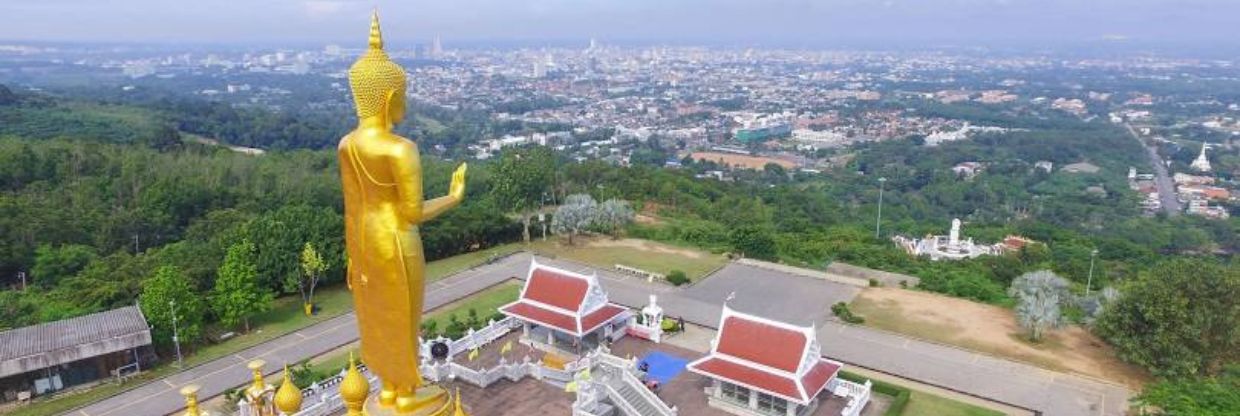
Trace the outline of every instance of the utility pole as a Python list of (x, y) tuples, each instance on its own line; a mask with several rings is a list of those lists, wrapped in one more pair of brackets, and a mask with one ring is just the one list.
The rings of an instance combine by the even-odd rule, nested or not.
[(25, 291), (27, 287), (26, 272), (22, 271), (18, 271), (18, 277), (20, 278), (22, 291)]
[(175, 300), (169, 300), (173, 328), (174, 332), (173, 337), (177, 359), (177, 367), (182, 369), (182, 355), (179, 343), (179, 337), (177, 323), (177, 318), (175, 304)]
[(881, 177), (878, 179), (880, 186), (879, 192), (878, 209), (877, 218), (876, 222), (875, 235), (876, 239), (880, 237), (881, 223), (881, 218), (883, 198), (884, 184), (886, 181), (886, 177)]
[(1087, 297), (1090, 294), (1092, 282), (1092, 278), (1094, 271), (1095, 259), (1099, 250), (1095, 249), (1091, 251), (1091, 258), (1089, 271), (1088, 275), (1086, 292), (1085, 293)]

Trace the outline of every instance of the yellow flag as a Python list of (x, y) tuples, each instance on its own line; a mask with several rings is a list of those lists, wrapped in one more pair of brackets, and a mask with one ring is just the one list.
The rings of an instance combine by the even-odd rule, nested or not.
[(508, 340), (501, 348), (501, 352), (500, 350), (501, 355), (509, 353), (511, 350), (513, 345), (511, 340)]
[(479, 355), (479, 351), (476, 347), (469, 352), (468, 359), (470, 361), (474, 361)]
[(577, 392), (578, 390), (578, 384), (575, 380), (571, 382), (567, 383), (565, 387), (565, 391), (570, 393)]

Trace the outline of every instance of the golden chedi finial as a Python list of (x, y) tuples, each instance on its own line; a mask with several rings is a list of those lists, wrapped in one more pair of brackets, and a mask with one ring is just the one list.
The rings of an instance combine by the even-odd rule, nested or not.
[(370, 390), (369, 383), (363, 375), (358, 371), (354, 357), (352, 352), (350, 352), (349, 363), (349, 368), (339, 387), (340, 396), (347, 410), (347, 415), (352, 416), (359, 416), (363, 415), (362, 410)]
[(180, 389), (179, 393), (185, 397), (186, 409), (184, 416), (206, 416), (199, 410), (198, 405), (197, 394), (200, 388), (201, 387), (195, 384), (190, 384)]
[(246, 396), (252, 400), (260, 397), (265, 391), (267, 387), (263, 377), (262, 369), (266, 362), (260, 359), (256, 359), (247, 363), (247, 368), (251, 370), (253, 380), (250, 387), (246, 391)]
[(301, 407), (303, 398), (301, 392), (292, 381), (292, 376), (287, 365), (284, 368), (284, 374), (283, 381), (277, 390), (274, 397), (274, 402), (278, 410), (285, 415), (291, 415), (297, 413)]
[(453, 416), (468, 416), (463, 407), (461, 400), (460, 388), (457, 386), (456, 391), (454, 406), (454, 411)]
[(372, 15), (368, 49), (349, 69), (349, 81), (356, 107), (357, 115), (361, 120), (379, 115), (383, 112), (390, 95), (399, 94), (402, 98), (406, 91), (406, 74), (402, 67), (392, 61), (384, 51), (377, 11)]

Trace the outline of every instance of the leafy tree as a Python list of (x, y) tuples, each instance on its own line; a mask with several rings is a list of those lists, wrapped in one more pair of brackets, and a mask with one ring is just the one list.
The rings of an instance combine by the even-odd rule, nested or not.
[(177, 334), (183, 342), (195, 342), (200, 338), (204, 319), (205, 305), (201, 297), (192, 286), (190, 281), (176, 267), (164, 266), (156, 270), (155, 274), (144, 282), (142, 293), (139, 299), (139, 304), (148, 321), (152, 326), (152, 334), (155, 341), (161, 345), (171, 345), (174, 332), (173, 325), (173, 317), (175, 312)]
[(772, 260), (776, 258), (776, 247), (773, 233), (769, 228), (758, 225), (743, 225), (733, 230), (730, 235), (731, 244), (733, 249), (747, 257), (766, 260)]
[(1015, 311), (1018, 321), (1028, 332), (1031, 341), (1040, 341), (1046, 330), (1059, 327), (1063, 322), (1060, 307), (1069, 295), (1067, 291), (1069, 282), (1049, 271), (1044, 270), (1024, 274), (1014, 279), (1009, 292), (1017, 301)]
[(343, 222), (339, 213), (330, 208), (304, 205), (288, 205), (258, 217), (247, 226), (246, 238), (255, 244), (255, 265), (264, 272), (260, 277), (263, 287), (284, 293), (298, 293), (301, 270), (300, 255), (305, 243), (310, 241), (323, 257), (328, 269), (325, 276), (338, 276), (343, 262)]
[(1240, 409), (1240, 365), (1231, 365), (1218, 377), (1198, 377), (1174, 379), (1166, 379), (1147, 385), (1142, 393), (1133, 400), (1136, 405), (1144, 408), (1144, 415), (1177, 415), (1216, 416), (1235, 415)]
[(182, 148), (184, 144), (180, 133), (175, 127), (167, 125), (161, 125), (157, 127), (143, 140), (147, 146), (163, 152), (175, 150)]
[(269, 310), (274, 296), (270, 291), (260, 285), (254, 259), (254, 245), (246, 239), (229, 247), (227, 254), (219, 269), (218, 277), (211, 295), (211, 304), (223, 325), (232, 326), (243, 322), (246, 333), (250, 331), (249, 317), (254, 314)]
[(554, 156), (549, 149), (541, 146), (504, 153), (495, 167), (491, 193), (501, 206), (520, 216), (523, 228), (522, 237), (527, 244), (530, 240), (529, 228), (532, 217), (541, 205), (546, 192), (550, 189), (554, 173), (553, 168)]
[(1118, 299), (1107, 305), (1097, 322), (1097, 332), (1112, 343), (1124, 359), (1147, 368), (1156, 375), (1171, 377), (1217, 374), (1225, 364), (1240, 359), (1240, 290), (1240, 264), (1234, 263), (1227, 266), (1203, 259), (1175, 259), (1157, 264), (1152, 270), (1141, 273), (1139, 278), (1124, 286)]
[(555, 212), (551, 226), (554, 233), (567, 235), (569, 244), (573, 244), (573, 237), (589, 228), (594, 222), (597, 215), (598, 204), (589, 194), (574, 194), (568, 196), (565, 201)]
[(301, 272), (297, 284), (301, 294), (306, 315), (309, 316), (313, 311), (313, 298), (314, 290), (323, 272), (327, 270), (327, 266), (322, 257), (316, 250), (311, 242), (306, 242), (303, 247), (301, 254)]
[(78, 273), (97, 257), (94, 249), (90, 246), (73, 244), (54, 247), (48, 245), (41, 245), (35, 252), (35, 261), (30, 274), (34, 282), (46, 288), (54, 287), (58, 282), (64, 278), (72, 276)]
[(608, 233), (614, 237), (619, 237), (619, 229), (633, 221), (635, 214), (628, 201), (616, 199), (608, 199), (598, 206), (597, 221), (600, 226), (605, 228)]

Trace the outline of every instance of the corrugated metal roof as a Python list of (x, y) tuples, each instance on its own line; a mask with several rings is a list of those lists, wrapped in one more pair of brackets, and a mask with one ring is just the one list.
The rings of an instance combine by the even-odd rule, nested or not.
[(150, 344), (149, 326), (138, 307), (130, 306), (108, 311), (47, 323), (0, 332), (0, 377), (16, 371), (13, 365), (20, 363), (18, 367), (27, 371), (32, 367), (56, 365), (130, 348)]

